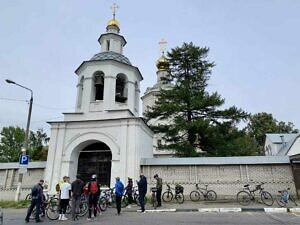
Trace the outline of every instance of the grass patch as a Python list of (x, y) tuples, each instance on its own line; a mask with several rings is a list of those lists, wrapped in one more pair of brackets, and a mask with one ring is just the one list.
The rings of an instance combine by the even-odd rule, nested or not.
[(30, 202), (31, 201), (23, 200), (21, 201), (16, 202), (14, 201), (0, 201), (0, 207), (5, 208), (27, 208), (29, 206)]

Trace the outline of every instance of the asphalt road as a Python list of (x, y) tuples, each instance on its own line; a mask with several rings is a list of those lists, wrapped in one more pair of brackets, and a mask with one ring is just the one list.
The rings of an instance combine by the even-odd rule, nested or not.
[[(178, 212), (148, 213), (126, 212), (123, 213), (119, 216), (115, 215), (115, 209), (109, 209), (100, 216), (98, 216), (97, 221), (87, 221), (86, 217), (82, 217), (79, 221), (49, 221), (46, 217), (41, 224), (47, 225), (58, 224), (63, 224), (67, 225), (71, 224), (78, 225), (91, 225), (95, 224), (108, 225), (197, 225), (222, 225), (226, 224), (235, 225), (275, 225), (279, 224), (292, 225), (300, 225), (300, 214), (284, 213), (272, 213), (272, 214), (261, 212), (249, 212), (227, 213), (211, 213), (189, 212)], [(30, 221), (29, 223), (25, 223), (25, 217), (26, 209), (4, 209), (4, 221), (3, 225), (7, 225), (36, 224), (35, 221)]]

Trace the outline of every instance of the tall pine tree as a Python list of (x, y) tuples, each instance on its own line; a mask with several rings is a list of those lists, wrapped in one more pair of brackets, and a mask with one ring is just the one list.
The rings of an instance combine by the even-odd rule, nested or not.
[(247, 119), (248, 114), (242, 110), (238, 109), (234, 106), (227, 109), (221, 109), (225, 100), (216, 92), (210, 94), (206, 89), (213, 68), (215, 64), (207, 59), (209, 49), (195, 46), (193, 43), (183, 43), (182, 47), (177, 47), (168, 52), (167, 56), (169, 60), (169, 73), (164, 82), (169, 82), (173, 84), (173, 88), (169, 89), (161, 90), (155, 105), (147, 110), (145, 114), (146, 120), (163, 121), (150, 127), (154, 130), (154, 132), (163, 134), (164, 143), (159, 146), (162, 149), (170, 149), (175, 150), (177, 155), (186, 157), (197, 156), (200, 149), (207, 152), (210, 155), (217, 155), (217, 150), (213, 146), (218, 140), (214, 141), (214, 137), (220, 138), (223, 135), (212, 135), (212, 131), (218, 131), (226, 128), (230, 132), (240, 120)]

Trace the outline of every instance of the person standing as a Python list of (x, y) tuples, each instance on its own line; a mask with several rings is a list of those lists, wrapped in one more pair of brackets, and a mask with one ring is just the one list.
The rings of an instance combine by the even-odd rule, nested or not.
[(59, 215), (59, 219), (57, 220), (65, 220), (69, 219), (65, 216), (67, 208), (67, 207), (69, 204), (69, 202), (71, 194), (71, 184), (69, 182), (69, 177), (65, 176), (63, 178), (64, 181), (60, 188), (60, 193), (59, 197), (60, 201)]
[(157, 207), (161, 207), (161, 201), (162, 185), (162, 178), (159, 177), (158, 174), (155, 174), (154, 177), (156, 180), (156, 187), (157, 191), (156, 193), (157, 203)]
[(76, 175), (76, 180), (72, 182), (71, 186), (72, 196), (72, 219), (74, 220), (78, 220), (78, 216), (80, 209), (80, 204), (81, 196), (83, 192), (84, 183), (79, 177), (79, 175)]
[(117, 215), (120, 215), (121, 211), (121, 202), (124, 191), (124, 186), (122, 182), (121, 182), (119, 177), (116, 177), (115, 190), (116, 199)]
[(125, 195), (127, 195), (128, 199), (128, 204), (127, 208), (131, 208), (131, 205), (133, 201), (133, 195), (132, 197), (133, 191), (133, 183), (132, 178), (128, 177), (128, 182), (126, 188), (125, 186), (125, 191), (126, 191)]
[(144, 213), (145, 211), (145, 196), (147, 192), (147, 182), (146, 178), (143, 174), (142, 172), (140, 175), (140, 180), (138, 181), (137, 182), (139, 194), (139, 200), (141, 208), (141, 212)]
[(89, 212), (87, 220), (91, 220), (92, 218), (92, 210), (93, 212), (93, 219), (96, 220), (97, 212), (98, 196), (99, 198), (100, 192), (100, 186), (98, 182), (97, 181), (97, 177), (95, 173), (93, 176), (92, 174), (91, 181), (87, 184), (88, 186), (88, 196)]
[(42, 222), (40, 219), (40, 212), (41, 204), (43, 196), (43, 188), (42, 186), (44, 182), (45, 181), (41, 179), (36, 185), (35, 184), (31, 191), (31, 195), (32, 197), (30, 206), (29, 206), (25, 220), (27, 222), (29, 222), (29, 219), (32, 212), (34, 208), (35, 207), (36, 207), (36, 211), (35, 220), (37, 222)]

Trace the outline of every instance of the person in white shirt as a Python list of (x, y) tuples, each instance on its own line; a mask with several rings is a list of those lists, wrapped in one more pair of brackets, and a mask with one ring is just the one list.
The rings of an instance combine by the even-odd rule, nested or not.
[(68, 206), (71, 194), (71, 184), (69, 182), (69, 177), (65, 176), (63, 178), (64, 181), (62, 185), (61, 184), (60, 192), (60, 196), (59, 194), (60, 200), (59, 218), (59, 220), (65, 220), (69, 219), (65, 216), (67, 207)]

